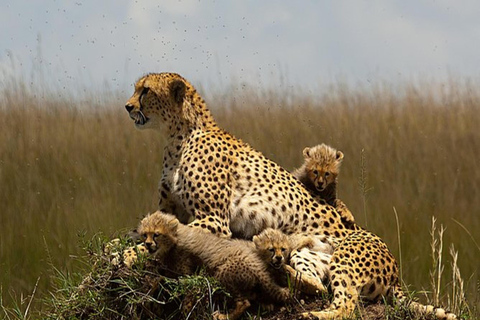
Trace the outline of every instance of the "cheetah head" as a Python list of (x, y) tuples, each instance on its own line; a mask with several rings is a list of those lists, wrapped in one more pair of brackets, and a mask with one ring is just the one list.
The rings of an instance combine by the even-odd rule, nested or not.
[(323, 144), (310, 148), (304, 148), (303, 153), (306, 163), (306, 170), (308, 179), (316, 190), (320, 192), (324, 191), (328, 186), (336, 181), (344, 155), (341, 151), (338, 151), (324, 144)]
[(258, 235), (257, 235), (252, 238), (258, 253), (262, 260), (269, 264), (276, 269), (279, 269), (286, 264), (290, 254), (290, 247), (288, 239), (286, 235), (279, 230), (268, 228)]
[(126, 103), (125, 107), (130, 117), (134, 122), (136, 127), (140, 129), (151, 128), (161, 128), (165, 126), (174, 126), (181, 117), (182, 109), (187, 89), (188, 83), (180, 75), (173, 73), (162, 73), (158, 74), (149, 74), (136, 81), (134, 93)]
[(163, 257), (177, 244), (177, 229), (179, 222), (175, 217), (157, 211), (153, 214), (149, 214), (139, 223), (138, 232), (143, 240), (146, 248), (150, 254), (153, 254), (158, 257)]

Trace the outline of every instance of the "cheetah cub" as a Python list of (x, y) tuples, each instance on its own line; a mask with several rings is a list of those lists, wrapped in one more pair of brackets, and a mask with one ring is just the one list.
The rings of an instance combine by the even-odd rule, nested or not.
[(355, 222), (353, 215), (343, 202), (337, 198), (337, 179), (344, 156), (342, 152), (324, 144), (320, 144), (311, 148), (307, 147), (303, 150), (304, 162), (302, 166), (291, 173), (307, 188), (307, 190), (317, 199), (322, 199), (330, 205), (334, 206), (341, 215), (344, 222), (351, 224)]
[[(145, 244), (149, 251), (157, 260), (176, 268), (181, 272), (193, 272), (192, 267), (197, 262), (206, 269), (207, 273), (217, 279), (233, 297), (235, 301), (235, 309), (227, 314), (217, 312), (212, 316), (216, 319), (227, 319), (234, 320), (241, 316), (250, 305), (249, 299), (264, 298), (270, 302), (286, 303), (290, 298), (290, 292), (288, 288), (283, 288), (276, 283), (268, 271), (267, 266), (256, 253), (255, 248), (250, 241), (243, 240), (222, 238), (199, 229), (181, 224), (174, 216), (158, 211), (147, 216), (141, 221), (138, 231), (145, 239)], [(185, 269), (181, 270), (183, 260), (185, 264)], [(254, 292), (259, 292), (263, 295), (256, 296)]]
[(166, 215), (155, 213), (146, 216), (140, 223), (137, 229), (138, 234), (143, 241), (143, 244), (147, 251), (154, 260), (157, 265), (165, 272), (165, 276), (174, 277), (181, 275), (189, 275), (194, 274), (201, 262), (196, 256), (181, 246), (177, 246), (177, 227), (178, 221), (174, 219), (168, 220)]
[[(253, 241), (257, 250), (258, 254), (265, 263), (270, 266), (270, 272), (274, 277), (276, 282), (283, 286), (287, 286), (289, 278), (296, 289), (309, 294), (313, 294), (327, 290), (318, 279), (325, 279), (328, 273), (328, 265), (333, 249), (332, 245), (328, 242), (325, 236), (319, 236), (300, 234), (287, 235), (277, 229), (267, 228), (261, 233), (253, 237)], [(289, 265), (291, 254), (295, 255), (302, 250), (316, 251), (311, 254), (321, 255), (321, 257), (326, 262), (318, 265), (314, 264), (317, 269), (309, 274), (314, 274), (318, 277), (310, 277), (303, 273), (296, 270)]]

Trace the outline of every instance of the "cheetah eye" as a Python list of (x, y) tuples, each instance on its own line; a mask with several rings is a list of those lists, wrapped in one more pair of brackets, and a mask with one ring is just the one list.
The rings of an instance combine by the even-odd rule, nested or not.
[(151, 88), (145, 87), (144, 87), (140, 95), (140, 98), (139, 99), (141, 103), (143, 97), (145, 96), (143, 95), (147, 95), (150, 89)]
[(273, 248), (269, 248), (268, 250), (273, 253), (274, 253), (275, 249)]
[(316, 176), (318, 176), (318, 174), (319, 174), (317, 170), (313, 170), (313, 174)]
[(286, 248), (281, 248), (281, 251), (284, 252), (286, 251)]
[(161, 235), (159, 233), (155, 233), (154, 236), (155, 238)]
[(325, 177), (327, 177), (331, 174), (329, 172), (325, 172)]
[(148, 234), (144, 233), (140, 235), (143, 239), (146, 239), (147, 237), (147, 235)]

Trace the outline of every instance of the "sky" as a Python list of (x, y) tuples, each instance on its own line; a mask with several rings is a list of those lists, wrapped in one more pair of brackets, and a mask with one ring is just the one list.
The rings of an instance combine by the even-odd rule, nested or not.
[(480, 0), (449, 1), (405, 0), (346, 0), (328, 1), (238, 0), (144, 0), (133, 1), (119, 0), (83, 1), (41, 0), (0, 0), (0, 77), (22, 76), (32, 83), (46, 81), (50, 84), (71, 91), (78, 87), (106, 87), (130, 93), (133, 83), (145, 73), (170, 71), (179, 73), (195, 84), (220, 87), (234, 84), (246, 83), (256, 86), (274, 86), (282, 82), (292, 86), (314, 86), (341, 78), (354, 83), (369, 83), (381, 80), (391, 82), (421, 77), (442, 81), (451, 76), (480, 78)]

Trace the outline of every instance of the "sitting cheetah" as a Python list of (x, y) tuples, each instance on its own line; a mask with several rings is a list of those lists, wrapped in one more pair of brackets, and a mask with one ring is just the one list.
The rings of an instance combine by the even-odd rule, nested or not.
[[(193, 228), (198, 228), (223, 237), (233, 236), (249, 239), (268, 227), (280, 230), (287, 234), (300, 233), (325, 236), (334, 244), (329, 274), (334, 297), (330, 309), (312, 313), (321, 319), (340, 318), (353, 312), (358, 301), (360, 291), (367, 299), (376, 299), (388, 294), (403, 296), (399, 283), (397, 263), (385, 244), (379, 237), (359, 227), (356, 223), (346, 224), (334, 207), (315, 199), (293, 175), (242, 141), (221, 129), (216, 123), (204, 100), (190, 83), (176, 73), (152, 73), (144, 76), (136, 82), (134, 93), (124, 106), (138, 129), (150, 128), (163, 132), (168, 139), (164, 151), (162, 176), (159, 185), (159, 210), (174, 214), (184, 223), (194, 219), (189, 225)], [(454, 315), (436, 309), (435, 314), (440, 318), (454, 319)], [(304, 260), (308, 263), (316, 257), (311, 256)]]
[(301, 167), (291, 172), (297, 179), (301, 181), (314, 197), (322, 199), (330, 205), (335, 207), (345, 221), (345, 223), (354, 223), (354, 216), (343, 202), (337, 198), (337, 179), (344, 156), (342, 152), (324, 144), (321, 144), (310, 148), (308, 147), (303, 150), (304, 162)]
[[(237, 319), (250, 305), (249, 299), (262, 297), (271, 302), (287, 302), (290, 298), (289, 288), (283, 288), (276, 284), (267, 269), (267, 265), (259, 258), (253, 245), (250, 241), (221, 238), (196, 228), (191, 228), (180, 223), (174, 216), (157, 211), (146, 216), (139, 225), (138, 232), (144, 237), (146, 247), (155, 258), (163, 264), (187, 274), (193, 273), (198, 265), (205, 267), (206, 271), (220, 282), (234, 298), (236, 303), (235, 309), (227, 315), (218, 313), (213, 316), (217, 319)], [(265, 294), (265, 296), (256, 297), (256, 292)]]

